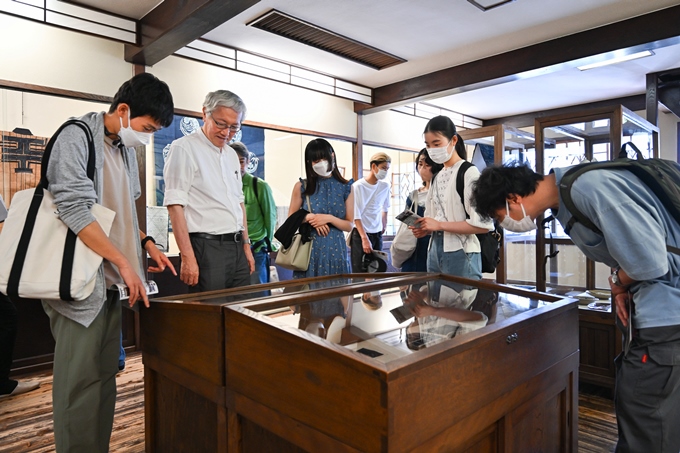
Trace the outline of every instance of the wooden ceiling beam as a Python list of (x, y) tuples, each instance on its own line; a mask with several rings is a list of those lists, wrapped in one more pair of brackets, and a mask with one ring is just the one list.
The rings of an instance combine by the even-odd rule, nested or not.
[(165, 0), (140, 20), (138, 24), (138, 39), (139, 45), (125, 45), (125, 60), (131, 63), (142, 65), (152, 66), (227, 21), (259, 2), (261, 0)]
[(517, 128), (528, 127), (534, 126), (535, 119), (560, 115), (592, 109), (621, 105), (633, 111), (645, 110), (645, 94), (641, 94), (624, 97), (569, 106), (552, 109), (531, 112), (486, 120), (483, 121), (483, 126), (497, 125), (500, 124)]
[(373, 105), (355, 103), (355, 111), (366, 113), (382, 110), (407, 103), (425, 100), (506, 82), (513, 80), (520, 74), (535, 70), (556, 69), (568, 62), (621, 49), (637, 48), (636, 50), (652, 49), (680, 42), (680, 5), (668, 8), (604, 26), (507, 52), (380, 87), (373, 89)]

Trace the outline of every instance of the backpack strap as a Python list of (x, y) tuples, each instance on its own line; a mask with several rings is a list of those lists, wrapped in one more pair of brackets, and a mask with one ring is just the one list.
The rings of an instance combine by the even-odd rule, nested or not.
[(464, 176), (466, 172), (469, 168), (474, 165), (464, 159), (458, 171), (456, 179), (456, 189), (459, 196), (463, 205), (464, 210), (467, 218), (471, 218), (465, 209), (464, 190)]
[(259, 205), (258, 186), (257, 181), (258, 183), (258, 177), (254, 175), (253, 176), (253, 190), (256, 200), (258, 201), (258, 205)]
[(560, 182), (559, 187), (560, 195), (566, 208), (572, 216), (568, 222), (565, 231), (568, 235), (571, 229), (576, 222), (582, 223), (583, 225), (601, 235), (601, 230), (588, 218), (578, 210), (571, 197), (571, 188), (574, 182), (584, 173), (588, 171), (602, 169), (626, 169), (630, 170), (630, 164), (631, 160), (627, 158), (621, 158), (612, 161), (583, 163), (572, 168), (565, 172)]
[(563, 175), (559, 185), (560, 196), (565, 207), (571, 216), (564, 230), (566, 234), (569, 234), (573, 226), (577, 222), (583, 223), (583, 225), (601, 235), (602, 233), (599, 228), (579, 211), (575, 205), (571, 197), (571, 188), (575, 180), (585, 172), (593, 168), (588, 163), (576, 166), (570, 169)]

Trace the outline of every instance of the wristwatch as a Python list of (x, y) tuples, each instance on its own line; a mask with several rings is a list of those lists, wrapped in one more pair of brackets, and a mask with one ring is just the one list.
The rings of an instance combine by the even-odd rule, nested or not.
[(245, 244), (252, 245), (252, 242), (250, 238), (246, 238), (248, 239), (244, 239), (241, 241)]
[(627, 285), (623, 285), (620, 280), (618, 273), (620, 269), (621, 268), (617, 268), (610, 274), (611, 283), (615, 285), (616, 286), (624, 288)]

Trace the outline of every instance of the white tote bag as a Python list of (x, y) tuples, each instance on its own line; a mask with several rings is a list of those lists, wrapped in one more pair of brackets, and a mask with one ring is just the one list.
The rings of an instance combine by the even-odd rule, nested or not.
[[(76, 125), (85, 131), (88, 141), (89, 155), (87, 172), (89, 179), (94, 180), (95, 164), (94, 144), (91, 132), (86, 123), (78, 120), (72, 120), (65, 122), (49, 141), (42, 159), (41, 180), (36, 188), (17, 192), (13, 198), (0, 237), (0, 291), (12, 298), (49, 299), (60, 299), (70, 301), (84, 300), (93, 292), (102, 258), (83, 243), (60, 219), (52, 195), (44, 188), (48, 186), (46, 175), (49, 158), (54, 141), (63, 128), (70, 125)], [(96, 203), (90, 210), (108, 236), (116, 213)]]
[[(23, 298), (38, 299), (63, 299), (60, 294), (60, 285), (68, 228), (64, 222), (59, 219), (52, 195), (47, 191), (43, 191), (43, 195), (28, 246), (18, 288), (18, 296)], [(7, 287), (17, 250), (24, 227), (35, 189), (28, 189), (16, 193), (13, 198), (6, 221), (0, 234), (0, 256), (4, 257), (0, 262), (0, 292), (7, 294)], [(83, 243), (80, 239), (76, 237), (70, 284), (70, 296), (75, 301), (86, 299), (94, 290), (97, 272), (102, 262), (102, 258)], [(90, 210), (108, 236), (116, 213), (96, 203)]]
[[(401, 223), (390, 247), (390, 250), (392, 266), (396, 268), (401, 268), (404, 262), (412, 256), (416, 248), (417, 243), (417, 239), (405, 223)], [(418, 192), (417, 190), (412, 193), (412, 204), (410, 208), (411, 212), (416, 212), (418, 200)]]

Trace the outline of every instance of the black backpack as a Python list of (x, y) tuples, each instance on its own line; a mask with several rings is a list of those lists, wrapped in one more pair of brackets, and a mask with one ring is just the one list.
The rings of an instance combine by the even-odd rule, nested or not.
[[(612, 161), (584, 163), (573, 167), (564, 174), (559, 185), (560, 195), (565, 206), (572, 216), (564, 230), (568, 234), (573, 225), (577, 222), (601, 235), (599, 228), (580, 212), (574, 204), (570, 194), (571, 187), (576, 179), (587, 171), (596, 170), (621, 169), (629, 171), (638, 177), (646, 185), (651, 189), (672, 217), (680, 224), (680, 164), (675, 162), (657, 158), (645, 159), (639, 149), (631, 142), (626, 142), (622, 147), (618, 158)], [(627, 158), (626, 146), (630, 146), (636, 153), (636, 159)], [(680, 254), (680, 249), (667, 245), (667, 250), (676, 254)]]
[[(482, 272), (487, 273), (493, 273), (500, 261), (500, 246), (502, 242), (502, 230), (496, 221), (494, 221), (494, 230), (484, 233), (476, 235), (480, 243), (481, 250)], [(463, 161), (457, 175), (456, 182), (456, 188), (465, 209), (464, 196), (464, 173), (474, 165), (467, 161)], [(466, 218), (470, 218), (469, 214), (465, 210)]]

